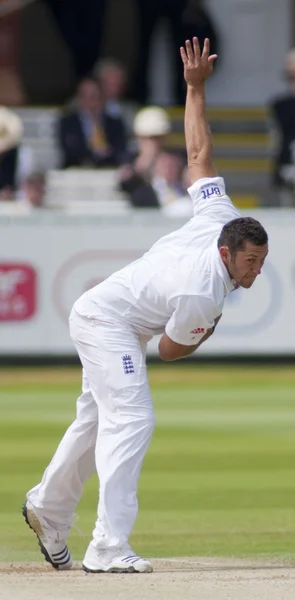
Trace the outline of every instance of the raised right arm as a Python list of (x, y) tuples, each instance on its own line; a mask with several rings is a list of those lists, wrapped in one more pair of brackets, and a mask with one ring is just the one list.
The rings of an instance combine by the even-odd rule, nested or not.
[(217, 173), (213, 163), (213, 152), (212, 139), (206, 115), (205, 90), (205, 81), (211, 75), (216, 55), (210, 55), (210, 43), (208, 39), (205, 40), (202, 56), (197, 38), (193, 38), (193, 43), (187, 40), (184, 47), (180, 50), (184, 68), (184, 75), (187, 85), (187, 89), (184, 124), (189, 173), (192, 184), (199, 179), (209, 177), (216, 177)]

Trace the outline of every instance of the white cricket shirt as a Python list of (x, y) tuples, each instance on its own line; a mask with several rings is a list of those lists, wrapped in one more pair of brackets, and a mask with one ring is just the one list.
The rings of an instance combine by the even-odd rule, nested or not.
[(196, 345), (209, 328), (213, 327), (215, 318), (221, 314), (226, 295), (235, 288), (235, 282), (231, 280), (227, 270), (221, 259), (217, 246), (218, 237), (224, 224), (240, 215), (225, 192), (225, 185), (222, 177), (199, 179), (188, 190), (193, 202), (194, 217), (182, 228), (160, 239), (139, 259), (113, 274), (107, 279), (82, 295), (73, 306), (82, 317), (105, 319), (130, 327), (137, 333), (148, 338), (165, 331), (174, 342), (185, 345)]

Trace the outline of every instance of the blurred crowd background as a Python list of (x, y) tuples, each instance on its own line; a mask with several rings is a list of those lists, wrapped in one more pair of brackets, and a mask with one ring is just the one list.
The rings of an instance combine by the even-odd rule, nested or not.
[(0, 212), (28, 213), (37, 208), (87, 212), (98, 211), (120, 214), (128, 208), (156, 208), (168, 216), (191, 217), (192, 209), (187, 192), (188, 183), (183, 122), (185, 92), (179, 48), (187, 38), (197, 35), (202, 46), (205, 36), (210, 38), (212, 51), (219, 56), (214, 75), (208, 85), (208, 115), (213, 135), (217, 168), (226, 180), (228, 192), (239, 207), (291, 207), (295, 205), (295, 60), (293, 21), (295, 3), (290, 0), (205, 0), (0, 0)]

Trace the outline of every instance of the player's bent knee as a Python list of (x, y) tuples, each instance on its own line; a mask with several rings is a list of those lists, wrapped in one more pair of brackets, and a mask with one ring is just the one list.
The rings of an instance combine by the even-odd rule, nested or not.
[[(135, 429), (141, 432), (142, 436), (145, 438), (149, 438), (152, 434), (156, 423), (154, 411), (151, 409), (142, 410), (142, 406), (137, 412), (133, 407), (133, 411), (124, 411), (124, 415), (123, 420), (129, 428), (130, 426), (133, 430)], [(121, 413), (121, 420), (123, 415)]]

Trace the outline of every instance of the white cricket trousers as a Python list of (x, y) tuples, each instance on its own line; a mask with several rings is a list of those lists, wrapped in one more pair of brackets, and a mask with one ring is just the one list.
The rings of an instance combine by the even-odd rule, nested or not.
[(77, 401), (76, 419), (66, 432), (43, 476), (41, 483), (28, 492), (27, 497), (34, 506), (44, 509), (44, 515), (56, 524), (69, 524), (83, 491), (83, 484), (97, 470), (100, 485), (99, 490), (98, 516), (93, 534), (93, 539), (98, 549), (114, 549), (122, 547), (127, 543), (138, 513), (137, 486), (143, 459), (150, 442), (154, 426), (154, 412), (146, 373), (146, 346), (131, 329), (121, 323), (113, 323), (99, 319), (82, 317), (73, 308), (70, 318), (70, 333), (79, 355), (83, 368), (82, 394)]

